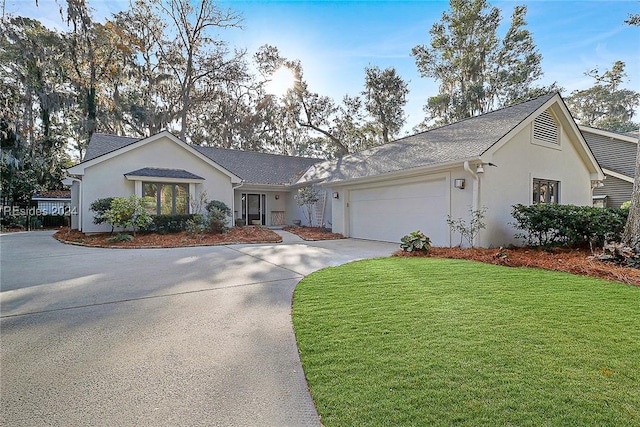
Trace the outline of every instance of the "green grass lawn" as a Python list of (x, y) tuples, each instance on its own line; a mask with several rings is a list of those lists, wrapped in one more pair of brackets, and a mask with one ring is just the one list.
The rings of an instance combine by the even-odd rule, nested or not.
[(293, 320), (304, 369), (315, 404), (325, 426), (384, 426), (419, 425), (640, 426), (640, 288), (575, 275), (534, 269), (511, 268), (460, 260), (421, 258), (385, 258), (358, 262), (319, 271), (302, 280), (294, 293)]

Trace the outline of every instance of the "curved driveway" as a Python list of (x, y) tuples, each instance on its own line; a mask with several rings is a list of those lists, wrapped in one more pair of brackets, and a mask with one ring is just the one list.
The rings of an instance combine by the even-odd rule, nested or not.
[(130, 250), (87, 248), (60, 244), (51, 237), (51, 231), (0, 235), (0, 425), (25, 426), (43, 425), (170, 426), (315, 426), (321, 425), (309, 394), (299, 360), (290, 315), (292, 290), (304, 275), (321, 268), (358, 259), (392, 254), (398, 245), (353, 240), (302, 242), (286, 234), (285, 244)]

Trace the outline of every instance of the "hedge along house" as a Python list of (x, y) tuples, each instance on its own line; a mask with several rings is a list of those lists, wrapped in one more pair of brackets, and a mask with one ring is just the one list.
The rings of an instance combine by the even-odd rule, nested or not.
[(213, 148), (189, 145), (166, 131), (146, 138), (139, 139), (97, 133), (93, 135), (82, 162), (68, 169), (65, 184), (71, 185), (72, 206), (77, 207), (77, 215), (72, 215), (72, 228), (91, 233), (111, 230), (109, 226), (94, 224), (90, 205), (95, 200), (108, 197), (128, 197), (133, 194), (152, 198), (157, 202), (150, 209), (152, 214), (181, 214), (192, 213), (191, 200), (196, 200), (205, 192), (207, 199), (223, 201), (233, 212), (233, 218), (250, 225), (281, 226), (305, 217), (297, 205), (293, 196), (297, 190), (296, 181), (317, 159)]
[(476, 246), (491, 247), (520, 243), (514, 239), (511, 211), (514, 204), (551, 203), (591, 205), (593, 189), (605, 178), (600, 167), (559, 94), (549, 94), (532, 100), (401, 139), (332, 161), (328, 161), (312, 166), (299, 182), (320, 185), (330, 189), (332, 196), (332, 230), (350, 237), (395, 242), (411, 231), (420, 230), (430, 237), (434, 246), (454, 246), (460, 244), (460, 236), (451, 232), (446, 218), (470, 220), (470, 211), (486, 208), (485, 227), (477, 238)]
[(605, 177), (603, 185), (594, 189), (593, 200), (594, 206), (619, 208), (624, 202), (631, 200), (636, 164), (635, 160), (638, 147), (638, 135), (618, 133), (584, 126), (579, 126), (580, 130), (603, 170)]

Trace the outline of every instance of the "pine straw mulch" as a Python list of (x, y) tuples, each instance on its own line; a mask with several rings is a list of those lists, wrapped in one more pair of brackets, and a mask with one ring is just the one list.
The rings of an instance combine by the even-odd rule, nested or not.
[(325, 240), (344, 239), (343, 235), (339, 233), (333, 233), (330, 229), (326, 228), (318, 227), (285, 227), (284, 230), (300, 236), (303, 240), (312, 241)]
[(397, 256), (423, 256), (443, 258), (465, 259), (488, 263), (513, 267), (533, 267), (595, 277), (607, 280), (620, 282), (640, 287), (640, 269), (619, 266), (613, 263), (596, 260), (589, 250), (559, 248), (548, 251), (533, 248), (491, 249), (477, 248), (469, 249), (432, 247), (427, 255), (415, 252), (410, 253), (400, 250), (393, 254)]
[(184, 232), (166, 234), (148, 233), (137, 233), (133, 240), (128, 242), (110, 242), (106, 240), (118, 233), (100, 233), (87, 235), (76, 230), (62, 229), (55, 233), (53, 237), (62, 242), (86, 246), (114, 248), (169, 248), (193, 246), (220, 245), (239, 243), (277, 243), (282, 241), (281, 236), (269, 229), (262, 227), (246, 226), (248, 227), (233, 227), (229, 232), (222, 234), (216, 234), (206, 233), (191, 235)]

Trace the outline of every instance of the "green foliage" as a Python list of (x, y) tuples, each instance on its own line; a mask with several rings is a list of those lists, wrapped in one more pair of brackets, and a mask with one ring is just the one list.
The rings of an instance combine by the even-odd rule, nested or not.
[(542, 76), (541, 64), (542, 56), (538, 53), (531, 34), (526, 28), (526, 6), (515, 6), (511, 23), (503, 39), (499, 38), (497, 32), (501, 24), (500, 9), (489, 5), (486, 0), (450, 0), (450, 10), (442, 13), (442, 18), (430, 28), (430, 46), (420, 45), (412, 48), (412, 54), (416, 59), (416, 65), (422, 77), (435, 78), (439, 83), (439, 94), (428, 99), (424, 109), (428, 114), (423, 127), (436, 118), (436, 125), (450, 123), (486, 112), (494, 108), (509, 105), (528, 96), (533, 89), (532, 84)]
[(215, 200), (208, 203), (206, 207), (208, 214), (208, 223), (209, 229), (212, 233), (216, 234), (220, 234), (228, 231), (228, 219), (231, 215), (231, 210), (224, 202)]
[(426, 253), (430, 250), (431, 244), (430, 238), (425, 235), (419, 230), (410, 233), (407, 235), (401, 238), (401, 243), (400, 245), (401, 249), (407, 252), (411, 252), (418, 251)]
[(185, 230), (190, 236), (194, 236), (203, 233), (207, 230), (207, 226), (205, 222), (205, 217), (200, 214), (193, 214), (186, 222), (186, 226)]
[(312, 221), (313, 213), (313, 207), (319, 200), (319, 195), (318, 191), (311, 186), (300, 188), (294, 198), (298, 206), (305, 207), (309, 226), (313, 225)]
[(132, 195), (128, 198), (114, 198), (111, 203), (111, 207), (105, 213), (106, 222), (115, 227), (127, 228), (132, 227), (134, 236), (137, 229), (145, 229), (152, 223), (153, 219), (146, 211), (147, 205), (144, 198), (137, 197), (136, 195)]
[(403, 108), (407, 104), (408, 85), (397, 73), (395, 69), (391, 67), (384, 70), (374, 66), (369, 66), (365, 68), (365, 90), (363, 94), (365, 98), (365, 105), (366, 111), (370, 114), (373, 119), (371, 126), (377, 131), (379, 143), (386, 143), (397, 136), (402, 128), (406, 120)]
[(462, 246), (463, 239), (466, 239), (470, 247), (474, 248), (474, 241), (476, 237), (482, 229), (486, 228), (486, 225), (483, 220), (485, 216), (487, 208), (485, 207), (477, 210), (469, 209), (470, 217), (469, 225), (464, 219), (460, 218), (454, 220), (449, 214), (447, 218), (447, 223), (452, 231), (459, 233), (461, 237), (460, 246)]
[(566, 100), (568, 107), (576, 119), (583, 125), (620, 132), (625, 132), (638, 129), (638, 124), (632, 121), (636, 109), (640, 102), (640, 92), (620, 87), (626, 78), (625, 63), (617, 60), (612, 66), (611, 70), (607, 70), (602, 73), (596, 69), (584, 74), (595, 79), (595, 85), (588, 89), (582, 90), (574, 90)]
[(537, 204), (529, 206), (519, 204), (512, 207), (512, 215), (515, 220), (514, 226), (524, 232), (515, 235), (516, 238), (523, 239), (526, 245), (548, 248), (555, 246), (578, 246), (586, 244), (595, 245), (602, 245), (606, 241), (619, 239), (624, 227), (628, 213), (627, 209), (608, 208), (604, 209), (588, 206), (583, 206), (552, 204)]
[(625, 202), (619, 207), (622, 209), (629, 209), (631, 206), (631, 202), (630, 200)]
[(294, 290), (292, 319), (301, 360), (313, 399), (324, 426), (638, 426), (638, 378), (640, 331), (640, 289), (594, 278), (532, 268), (514, 268), (453, 259), (390, 257), (350, 263), (317, 271), (304, 278)]
[(95, 200), (95, 201), (90, 204), (90, 211), (94, 211), (94, 215), (93, 224), (102, 224), (107, 222), (106, 212), (111, 208), (111, 204), (114, 198), (112, 197), (108, 197)]
[(146, 231), (155, 232), (160, 234), (175, 233), (183, 231), (188, 229), (190, 220), (192, 220), (195, 215), (189, 214), (177, 214), (175, 215), (157, 215), (151, 216), (152, 222), (145, 229)]
[(129, 242), (133, 240), (133, 236), (129, 234), (125, 233), (117, 233), (117, 234), (108, 238), (107, 241), (110, 242), (114, 243), (119, 242)]

